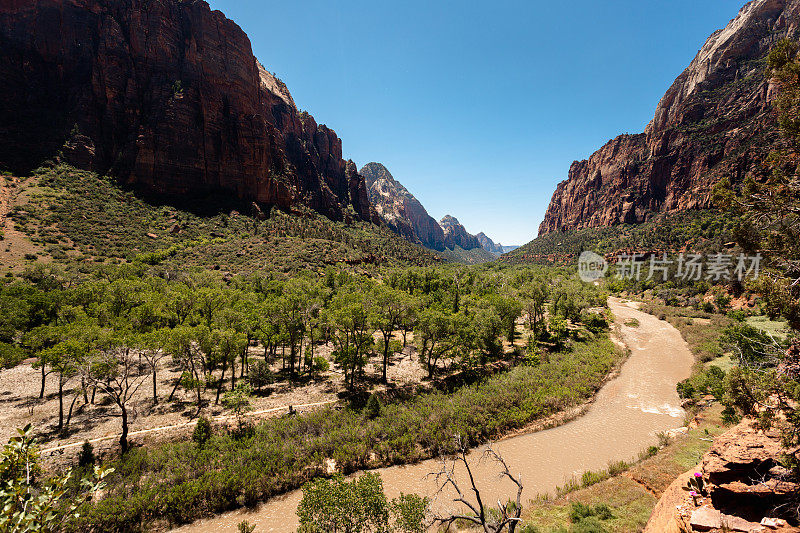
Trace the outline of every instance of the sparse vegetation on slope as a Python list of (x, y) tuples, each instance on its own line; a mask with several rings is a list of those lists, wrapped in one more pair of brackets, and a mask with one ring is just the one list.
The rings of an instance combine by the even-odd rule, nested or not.
[(353, 268), (372, 269), (380, 265), (429, 265), (442, 261), (431, 252), (404, 240), (387, 229), (363, 222), (348, 224), (333, 221), (312, 212), (288, 214), (273, 208), (266, 218), (258, 211), (238, 205), (225, 205), (210, 200), (192, 205), (154, 204), (119, 186), (114, 179), (62, 165), (54, 168), (40, 169), (25, 190), (26, 203), (16, 206), (12, 214), (17, 227), (42, 246), (54, 260), (79, 267), (88, 263), (140, 262), (184, 267), (193, 265), (233, 272), (264, 270), (292, 272), (304, 269), (322, 269), (327, 265), (344, 264)]

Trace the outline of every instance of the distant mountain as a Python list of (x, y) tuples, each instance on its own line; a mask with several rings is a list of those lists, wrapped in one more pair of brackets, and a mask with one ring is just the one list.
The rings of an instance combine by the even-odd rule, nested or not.
[[(447, 254), (449, 258), (463, 258), (467, 252), (480, 248), (496, 255), (502, 254), (502, 248), (482, 233), (478, 234), (483, 238), (470, 234), (454, 217), (447, 215), (439, 223), (430, 216), (424, 207), (401, 183), (396, 180), (383, 164), (372, 162), (365, 165), (358, 173), (364, 177), (369, 199), (378, 214), (392, 230), (410, 241), (440, 252), (461, 250), (457, 255)], [(490, 255), (472, 253), (469, 262), (481, 262), (492, 259)], [(484, 241), (490, 248), (484, 247)]]
[(372, 162), (364, 166), (359, 172), (364, 178), (369, 199), (380, 217), (397, 233), (412, 242), (420, 244), (430, 249), (441, 251), (445, 250), (445, 236), (443, 230), (434, 218), (430, 216), (422, 205), (402, 184), (395, 180), (386, 167), (379, 163)]
[(481, 232), (476, 235), (476, 237), (483, 248), (487, 251), (496, 255), (502, 255), (504, 252), (504, 247), (500, 243), (496, 243), (484, 233)]
[(511, 252), (519, 248), (521, 246), (519, 245), (505, 245), (507, 246), (502, 246), (503, 250), (503, 253), (506, 253)]

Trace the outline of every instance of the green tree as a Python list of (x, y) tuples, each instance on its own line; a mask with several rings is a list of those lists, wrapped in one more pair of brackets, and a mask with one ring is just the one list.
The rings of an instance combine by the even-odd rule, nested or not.
[(78, 373), (80, 366), (88, 355), (89, 349), (87, 343), (75, 338), (66, 338), (53, 346), (42, 350), (38, 355), (39, 364), (48, 366), (56, 374), (58, 381), (59, 416), (57, 429), (62, 432), (65, 428), (64, 419), (64, 390), (67, 385)]
[(374, 304), (370, 320), (372, 324), (381, 334), (383, 344), (382, 349), (383, 366), (382, 371), (382, 382), (387, 384), (387, 373), (391, 355), (391, 343), (394, 332), (400, 328), (403, 317), (407, 314), (411, 303), (406, 294), (381, 284), (373, 286), (372, 296)]
[(338, 475), (331, 479), (320, 479), (307, 483), (303, 487), (303, 496), (297, 510), (300, 521), (299, 531), (303, 533), (386, 533), (390, 532), (409, 533), (421, 533), (425, 531), (425, 521), (429, 500), (416, 495), (404, 495), (389, 502), (383, 491), (382, 479), (375, 473), (368, 473), (349, 481)]
[(241, 382), (232, 390), (226, 392), (223, 398), (223, 405), (228, 409), (234, 412), (239, 428), (243, 427), (243, 418), (244, 414), (252, 409), (251, 400), (253, 392), (252, 387), (246, 382)]
[(374, 344), (372, 335), (374, 331), (371, 327), (370, 320), (373, 304), (369, 293), (356, 287), (352, 287), (345, 291), (341, 291), (331, 302), (328, 316), (335, 329), (334, 340), (336, 361), (343, 366), (349, 390), (353, 391), (356, 387), (356, 376), (362, 372), (367, 360), (367, 356)]
[(66, 521), (70, 518), (78, 516), (80, 506), (106, 485), (103, 479), (114, 470), (95, 466), (93, 475), (79, 479), (79, 490), (70, 490), (69, 486), (72, 482), (72, 470), (61, 476), (40, 482), (38, 478), (41, 472), (39, 461), (38, 448), (33, 439), (31, 426), (27, 425), (24, 429), (18, 429), (18, 434), (11, 438), (0, 453), (0, 530), (12, 533), (54, 533), (61, 530)]

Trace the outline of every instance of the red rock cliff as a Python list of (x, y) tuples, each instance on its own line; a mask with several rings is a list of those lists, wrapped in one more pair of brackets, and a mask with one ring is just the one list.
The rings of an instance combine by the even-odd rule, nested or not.
[(0, 0), (0, 74), (3, 96), (0, 100), (0, 166), (23, 172), (54, 156), (80, 167), (111, 174), (152, 192), (177, 195), (207, 194), (223, 189), (244, 200), (288, 208), (301, 203), (337, 220), (350, 217), (373, 219), (362, 178), (342, 158), (341, 140), (327, 126), (317, 124), (310, 115), (298, 111), (286, 87), (255, 60), (247, 35), (233, 22), (200, 0)]
[(735, 182), (746, 175), (762, 173), (761, 162), (778, 136), (770, 100), (774, 91), (764, 74), (766, 56), (773, 43), (787, 35), (796, 34), (800, 25), (800, 0), (756, 0), (744, 6), (733, 21), (710, 37), (686, 70), (678, 77), (659, 103), (654, 118), (642, 134), (620, 136), (610, 141), (587, 160), (573, 163), (566, 180), (558, 184), (539, 230), (540, 235), (558, 231), (645, 221), (655, 213), (666, 213), (710, 206), (712, 185), (722, 176), (728, 176)]

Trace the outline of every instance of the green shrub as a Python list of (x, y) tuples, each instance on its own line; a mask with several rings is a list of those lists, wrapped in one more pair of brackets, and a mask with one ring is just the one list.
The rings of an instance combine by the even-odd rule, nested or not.
[(93, 447), (89, 441), (85, 441), (82, 446), (81, 451), (78, 458), (78, 466), (83, 467), (89, 466), (95, 464), (96, 460)]
[(202, 415), (198, 420), (192, 434), (192, 439), (199, 447), (203, 447), (213, 434), (213, 430), (210, 421)]
[(330, 365), (327, 359), (321, 356), (316, 356), (313, 360), (312, 368), (313, 372), (318, 373), (326, 372), (330, 369)]
[(375, 394), (371, 394), (367, 402), (364, 410), (365, 414), (368, 419), (375, 419), (380, 415), (382, 407), (380, 400)]
[(251, 366), (248, 373), (247, 378), (249, 382), (254, 388), (259, 389), (271, 384), (275, 381), (275, 377), (266, 361), (260, 360), (256, 364)]
[(247, 519), (237, 524), (237, 529), (238, 533), (254, 533), (256, 526), (253, 524), (252, 526)]

